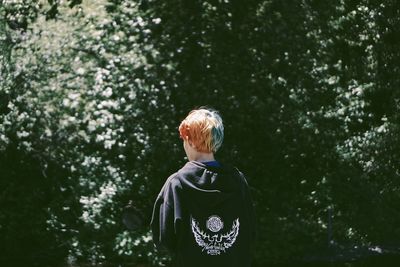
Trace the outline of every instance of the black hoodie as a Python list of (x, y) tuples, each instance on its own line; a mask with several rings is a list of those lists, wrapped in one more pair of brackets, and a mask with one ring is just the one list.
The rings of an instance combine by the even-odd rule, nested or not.
[(226, 267), (250, 267), (251, 254), (255, 237), (255, 223), (253, 207), (247, 182), (243, 174), (234, 167), (223, 164), (218, 167), (212, 167), (196, 161), (189, 161), (179, 171), (171, 175), (165, 183), (155, 202), (151, 224), (153, 235), (153, 239), (157, 247), (163, 247), (167, 249), (173, 254), (174, 262), (174, 267)]

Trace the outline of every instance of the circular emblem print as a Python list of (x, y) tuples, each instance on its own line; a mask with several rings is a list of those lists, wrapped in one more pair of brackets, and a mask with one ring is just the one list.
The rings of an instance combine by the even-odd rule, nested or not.
[(223, 227), (223, 222), (219, 216), (213, 215), (208, 218), (206, 225), (209, 230), (213, 232), (217, 232), (221, 230)]

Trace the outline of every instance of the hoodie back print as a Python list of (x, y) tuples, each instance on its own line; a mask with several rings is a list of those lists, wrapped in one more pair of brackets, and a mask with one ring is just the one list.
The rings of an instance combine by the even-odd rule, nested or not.
[(153, 235), (153, 239), (157, 247), (168, 249), (172, 253), (174, 260), (174, 267), (195, 267), (199, 266), (216, 267), (228, 266), (233, 267), (237, 266), (244, 267), (250, 266), (252, 249), (255, 237), (255, 224), (253, 207), (247, 182), (243, 174), (234, 167), (223, 164), (219, 166), (209, 166), (197, 161), (190, 161), (182, 168), (168, 178), (157, 198), (154, 206), (151, 224)]

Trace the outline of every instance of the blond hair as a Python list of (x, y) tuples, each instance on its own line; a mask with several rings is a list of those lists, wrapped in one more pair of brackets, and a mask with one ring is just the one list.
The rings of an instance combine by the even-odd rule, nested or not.
[(224, 135), (224, 129), (222, 119), (218, 112), (213, 109), (205, 107), (201, 107), (201, 108), (190, 111), (186, 118), (180, 123), (179, 129), (180, 137), (185, 140), (190, 140), (196, 150), (200, 152), (204, 152), (208, 153), (212, 152), (215, 153), (221, 146), (223, 141)]

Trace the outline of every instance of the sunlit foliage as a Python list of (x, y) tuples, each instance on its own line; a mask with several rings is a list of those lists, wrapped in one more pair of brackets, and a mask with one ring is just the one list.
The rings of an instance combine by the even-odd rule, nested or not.
[[(261, 267), (273, 262), (302, 260), (328, 246), (346, 247), (395, 246), (400, 238), (398, 204), (400, 200), (399, 164), (400, 48), (400, 12), (395, 1), (274, 1), (184, 1), (178, 0), (164, 1), (84, 0), (56, 1), (2, 0), (0, 4), (0, 146), (1, 188), (0, 237), (1, 262), (24, 260), (42, 265), (51, 262), (88, 263), (143, 263), (155, 266), (162, 266), (169, 258), (154, 249), (148, 226), (153, 201), (167, 176), (184, 163), (184, 155), (176, 128), (192, 107), (210, 105), (221, 111), (225, 122), (226, 140), (217, 158), (236, 164), (248, 176), (258, 216), (259, 236), (254, 262)], [(145, 225), (136, 231), (129, 231), (122, 225), (121, 212), (129, 199), (142, 212)]]

